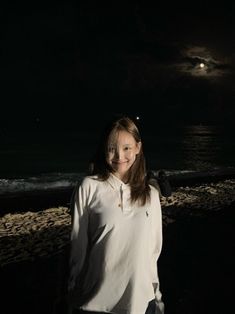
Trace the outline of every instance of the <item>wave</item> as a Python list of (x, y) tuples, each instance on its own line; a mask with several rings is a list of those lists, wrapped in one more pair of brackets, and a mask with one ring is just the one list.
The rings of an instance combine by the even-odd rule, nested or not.
[(33, 176), (22, 178), (0, 179), (0, 196), (6, 196), (20, 194), (18, 193), (38, 192), (54, 190), (58, 190), (72, 188), (76, 185), (76, 183), (80, 181), (84, 175), (83, 173), (48, 173), (46, 174), (41, 174), (37, 176)]
[[(65, 189), (72, 189), (84, 177), (85, 173), (51, 173), (41, 174), (36, 176), (32, 176), (21, 178), (4, 178), (0, 179), (0, 197), (6, 197), (18, 195), (24, 193), (32, 193), (52, 191), (60, 190)], [(180, 185), (180, 184), (206, 181), (210, 181), (216, 178), (218, 179), (231, 178), (235, 177), (235, 167), (226, 168), (214, 169), (206, 171), (184, 170), (164, 170), (170, 182), (174, 185)], [(152, 170), (152, 174), (157, 174), (157, 170)]]

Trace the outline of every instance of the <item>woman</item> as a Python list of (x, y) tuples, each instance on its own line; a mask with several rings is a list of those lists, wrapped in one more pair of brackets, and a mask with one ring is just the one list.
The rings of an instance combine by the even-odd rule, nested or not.
[(162, 222), (161, 209), (158, 190), (148, 182), (142, 144), (138, 129), (134, 122), (128, 117), (121, 117), (110, 123), (105, 129), (92, 164), (92, 175), (84, 177), (80, 185), (75, 189), (72, 200), (72, 221), (69, 290), (69, 300), (71, 313), (104, 313), (127, 314), (140, 314), (149, 313), (150, 305), (154, 303), (154, 310), (150, 313), (159, 314), (164, 313), (164, 306), (159, 288), (159, 281), (157, 269), (157, 261), (161, 251), (162, 243)]

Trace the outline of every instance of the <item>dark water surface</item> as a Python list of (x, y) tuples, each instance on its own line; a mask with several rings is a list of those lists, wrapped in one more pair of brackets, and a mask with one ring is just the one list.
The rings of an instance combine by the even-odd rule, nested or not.
[[(86, 171), (89, 160), (95, 149), (98, 139), (98, 132), (93, 132), (87, 133), (80, 131), (64, 131), (61, 127), (57, 130), (46, 132), (38, 132), (34, 131), (26, 132), (10, 132), (1, 135), (0, 164), (0, 178), (4, 178), (10, 176), (15, 176), (34, 175), (43, 173), (62, 172), (81, 172)], [(161, 168), (169, 171), (176, 170), (180, 171), (191, 170), (199, 171), (231, 167), (235, 166), (235, 131), (219, 126), (214, 126), (196, 125), (177, 128), (163, 129), (153, 129), (152, 133), (146, 131), (143, 135), (143, 143), (148, 167), (154, 170)]]
[[(87, 171), (90, 159), (95, 150), (99, 137), (99, 131), (92, 131), (88, 132), (63, 130), (62, 126), (55, 130), (45, 131), (19, 131), (3, 132), (0, 136), (1, 141), (0, 158), (0, 195), (11, 193), (40, 190), (63, 188), (71, 187)], [(144, 150), (147, 162), (148, 169), (155, 170), (163, 169), (170, 175), (179, 175), (191, 173), (196, 176), (201, 172), (226, 171), (227, 175), (230, 170), (233, 174), (235, 170), (235, 134), (234, 129), (219, 126), (197, 125), (192, 126), (159, 128), (151, 126), (151, 130), (141, 132)]]

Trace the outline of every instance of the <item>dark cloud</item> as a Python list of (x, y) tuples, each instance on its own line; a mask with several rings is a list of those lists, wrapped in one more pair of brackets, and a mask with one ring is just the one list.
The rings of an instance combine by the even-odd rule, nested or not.
[(196, 46), (185, 49), (182, 53), (182, 62), (175, 65), (179, 71), (184, 73), (188, 73), (194, 76), (204, 77), (210, 79), (216, 79), (224, 77), (229, 74), (233, 72), (234, 68), (231, 62), (226, 61), (226, 57), (220, 60), (214, 58), (213, 53), (209, 51), (206, 47), (201, 47)]

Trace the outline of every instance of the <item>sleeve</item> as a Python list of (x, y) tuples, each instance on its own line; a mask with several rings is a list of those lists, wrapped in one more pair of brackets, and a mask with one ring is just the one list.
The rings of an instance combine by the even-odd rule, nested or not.
[(160, 284), (159, 280), (157, 262), (161, 252), (162, 246), (162, 214), (159, 193), (156, 189), (153, 189), (157, 192), (154, 195), (152, 205), (153, 210), (152, 221), (152, 256), (152, 262), (151, 266), (152, 268), (153, 280), (152, 282), (154, 290), (155, 298), (155, 313), (153, 314), (164, 314), (164, 304), (162, 300), (162, 294), (160, 290)]
[(69, 268), (68, 291), (71, 291), (75, 286), (78, 280), (80, 274), (84, 265), (85, 260), (87, 252), (88, 242), (88, 204), (88, 190), (82, 182), (81, 185), (77, 186), (75, 189), (71, 199), (71, 214), (72, 226), (70, 240), (70, 247)]

